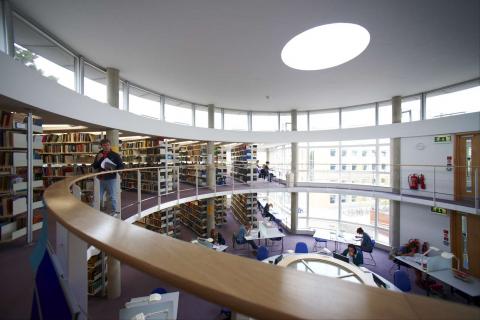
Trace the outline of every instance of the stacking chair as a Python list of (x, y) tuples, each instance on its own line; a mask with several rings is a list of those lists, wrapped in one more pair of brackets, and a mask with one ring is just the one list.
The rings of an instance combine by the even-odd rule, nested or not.
[(324, 243), (324, 248), (328, 247), (327, 246), (327, 241), (326, 239), (318, 238), (314, 238), (314, 244), (312, 250), (313, 251), (315, 251), (315, 249), (320, 247), (319, 245), (320, 243)]
[[(246, 241), (242, 242), (238, 242), (237, 240), (237, 236), (235, 232), (234, 232), (232, 236), (232, 245), (233, 249), (236, 249), (238, 247), (238, 249), (246, 249), (248, 244)], [(237, 247), (236, 246), (237, 244)], [(239, 247), (240, 246), (242, 247)]]
[(161, 287), (157, 287), (159, 288), (154, 288), (156, 289), (152, 290), (150, 294), (156, 294), (154, 293), (160, 294), (164, 294), (168, 292), (167, 290)]
[(408, 292), (411, 291), (411, 285), (409, 276), (407, 272), (403, 270), (398, 270), (394, 272), (394, 285), (398, 288), (404, 292)]
[(295, 248), (295, 253), (308, 253), (308, 248), (306, 243), (304, 242), (297, 242)]
[[(376, 242), (374, 241), (376, 240), (372, 240), (372, 248), (371, 250), (367, 250), (363, 249), (361, 250), (365, 253), (368, 253), (370, 255), (370, 259), (367, 259), (372, 261), (374, 266), (376, 266), (376, 263), (374, 259), (372, 254), (373, 250), (374, 247)], [(364, 256), (366, 256), (365, 254)]]
[(257, 251), (257, 254), (256, 259), (260, 261), (264, 260), (264, 259), (268, 258), (269, 254), (269, 252), (268, 248), (264, 246), (260, 246)]

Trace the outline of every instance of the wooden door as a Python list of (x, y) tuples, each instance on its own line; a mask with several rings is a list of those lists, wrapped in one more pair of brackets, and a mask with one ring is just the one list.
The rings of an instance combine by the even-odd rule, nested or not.
[(468, 134), (460, 134), (456, 136), (455, 153), (454, 160), (455, 158), (455, 200), (473, 204), (475, 192), (475, 170), (478, 169), (478, 174), (480, 175), (480, 133), (470, 133)]
[[(459, 260), (459, 265), (461, 270), (469, 272), (476, 277), (480, 277), (480, 246), (477, 244), (480, 243), (480, 216), (472, 214), (470, 214), (452, 211), (451, 214), (450, 224), (451, 240), (451, 251)], [(457, 261), (453, 260), (452, 267), (457, 268)]]

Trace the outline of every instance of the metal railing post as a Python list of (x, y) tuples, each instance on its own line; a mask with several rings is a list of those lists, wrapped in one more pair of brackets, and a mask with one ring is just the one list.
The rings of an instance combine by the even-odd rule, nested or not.
[(435, 207), (436, 205), (436, 167), (433, 167), (433, 203)]
[(475, 212), (478, 213), (479, 202), (478, 185), (478, 168), (475, 168), (474, 174), (475, 192)]
[(140, 217), (141, 213), (141, 174), (140, 170), (137, 170), (137, 213)]
[(232, 167), (232, 194), (234, 190), (235, 180), (235, 168), (233, 164)]
[(178, 165), (177, 167), (177, 203), (179, 203), (180, 195), (180, 175), (179, 171), (180, 169)]
[(198, 182), (199, 184), (198, 175), (198, 165), (195, 165), (195, 176), (196, 182), (195, 181), (196, 192), (196, 196), (198, 200), (198, 188), (199, 190)]
[[(161, 169), (159, 168), (157, 168), (157, 200), (158, 208), (160, 211), (161, 199)], [(165, 179), (165, 184), (167, 187), (167, 179)]]

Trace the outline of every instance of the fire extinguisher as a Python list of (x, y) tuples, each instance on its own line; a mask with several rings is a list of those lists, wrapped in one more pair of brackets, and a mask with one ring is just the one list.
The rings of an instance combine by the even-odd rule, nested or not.
[(415, 174), (410, 174), (408, 177), (408, 182), (410, 189), (417, 190), (418, 188), (418, 183), (419, 177)]
[(425, 176), (422, 174), (421, 173), (418, 177), (418, 183), (420, 186), (420, 188), (424, 190), (425, 188), (426, 190), (425, 180)]

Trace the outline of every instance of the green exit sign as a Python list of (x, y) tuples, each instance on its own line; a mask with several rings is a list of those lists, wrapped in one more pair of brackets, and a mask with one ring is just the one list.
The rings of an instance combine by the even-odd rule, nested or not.
[(447, 215), (447, 209), (438, 207), (431, 207), (431, 211), (435, 213), (443, 215)]
[(434, 143), (451, 143), (452, 137), (451, 139), (451, 135), (443, 135), (439, 136), (435, 136), (434, 139)]

